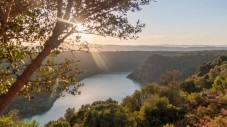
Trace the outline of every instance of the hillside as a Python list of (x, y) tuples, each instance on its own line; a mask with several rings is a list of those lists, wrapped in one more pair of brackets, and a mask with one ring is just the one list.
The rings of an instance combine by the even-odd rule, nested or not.
[[(105, 127), (110, 126), (117, 127), (121, 126), (138, 127), (209, 127), (227, 127), (227, 77), (226, 73), (227, 71), (227, 56), (220, 56), (220, 57), (212, 61), (199, 66), (199, 70), (182, 82), (178, 82), (174, 77), (164, 85), (160, 85), (156, 83), (152, 83), (145, 86), (139, 90), (137, 90), (131, 95), (124, 98), (122, 103), (120, 104), (111, 99), (104, 101), (97, 101), (90, 104), (83, 105), (78, 111), (70, 108), (66, 110), (64, 117), (61, 118), (55, 121), (51, 121), (44, 126), (47, 127), (51, 127), (59, 123), (72, 126), (100, 127), (99, 126)], [(198, 92), (190, 91), (194, 87), (201, 88)], [(165, 73), (168, 75), (173, 75), (170, 73)], [(201, 78), (205, 82), (200, 82)], [(209, 88), (205, 85), (209, 83)], [(186, 87), (190, 89), (181, 89)], [(202, 57), (197, 55), (200, 59)], [(193, 82), (188, 82), (189, 80)]]
[[(171, 66), (176, 64), (171, 62), (173, 57), (174, 61), (178, 61), (178, 59), (182, 59), (182, 64), (187, 64), (188, 60), (195, 68), (200, 65), (196, 61), (195, 65), (193, 63), (198, 54), (208, 54), (203, 57), (203, 62), (208, 61), (214, 57), (210, 56), (215, 56), (226, 53), (223, 51), (214, 51), (192, 52), (173, 52), (155, 51), (151, 52), (147, 51), (120, 51), (118, 52), (89, 52), (91, 53), (84, 52), (80, 52), (73, 55), (69, 52), (62, 53), (57, 56), (56, 61), (59, 62), (63, 61), (66, 58), (68, 58), (81, 61), (78, 64), (79, 69), (83, 72), (82, 74), (77, 76), (77, 80), (80, 81), (85, 78), (99, 73), (105, 72), (128, 71), (132, 71), (139, 67), (147, 58), (151, 59), (152, 55), (157, 58), (155, 59), (156, 65), (166, 65), (166, 63), (172, 63), (170, 66), (162, 67), (164, 70), (158, 71), (158, 69), (150, 71), (154, 75), (161, 73), (166, 70), (170, 69), (174, 69)], [(42, 113), (48, 111), (52, 106), (55, 101), (58, 97), (57, 95), (53, 97), (45, 94), (38, 95), (34, 95), (31, 101), (29, 101), (22, 97), (17, 97), (14, 101), (9, 108), (10, 110), (15, 109), (19, 109), (22, 117), (32, 116), (33, 115)], [(150, 77), (148, 72), (142, 76)], [(182, 58), (188, 55), (192, 55), (195, 57), (191, 57)], [(148, 65), (148, 69), (144, 68), (144, 72), (150, 70)], [(200, 57), (199, 57), (195, 60), (200, 62)], [(159, 79), (158, 75), (155, 79)], [(210, 55), (214, 53), (216, 55)], [(76, 67), (76, 62), (75, 65)]]
[[(69, 58), (71, 59), (78, 60), (81, 62), (75, 63), (74, 64), (75, 67), (77, 63), (79, 67), (79, 68), (83, 73), (77, 76), (77, 80), (80, 81), (85, 78), (96, 74), (108, 71), (108, 72), (123, 71), (131, 71), (139, 66), (148, 56), (152, 54), (152, 52), (112, 52), (92, 53), (88, 53), (84, 52), (76, 53), (73, 56), (70, 52), (66, 52), (58, 55), (56, 59), (57, 63), (64, 61), (65, 58)], [(21, 96), (16, 97), (15, 99), (9, 107), (6, 113), (14, 109), (18, 109), (20, 112), (21, 117), (27, 117), (42, 113), (48, 111), (59, 96), (58, 95), (52, 96), (47, 95), (49, 94), (41, 93), (43, 94), (33, 95), (31, 101), (29, 101)]]
[(184, 79), (189, 76), (193, 74), (198, 68), (200, 66), (204, 63), (210, 61), (211, 61), (219, 55), (220, 54), (210, 54), (211, 52), (207, 54), (207, 52), (197, 52), (197, 53), (190, 54), (192, 53), (183, 53), (179, 55), (173, 56), (166, 56), (155, 54), (157, 55), (152, 55), (138, 68), (128, 76), (128, 78), (141, 82), (145, 83), (158, 82), (161, 74), (166, 72), (169, 71), (176, 70), (180, 71), (181, 75), (181, 79)]

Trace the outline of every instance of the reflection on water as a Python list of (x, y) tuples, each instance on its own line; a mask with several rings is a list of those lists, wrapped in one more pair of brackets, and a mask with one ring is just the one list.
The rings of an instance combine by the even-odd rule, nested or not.
[(68, 94), (67, 93), (65, 97), (57, 99), (53, 106), (50, 110), (43, 114), (34, 116), (28, 119), (29, 120), (34, 119), (38, 122), (39, 122), (41, 127), (46, 123), (52, 120), (56, 120), (60, 117), (64, 115), (66, 109), (70, 107), (72, 108), (79, 109), (81, 105), (91, 103), (95, 101), (104, 100), (111, 98), (119, 102), (123, 101), (121, 100), (128, 95), (130, 95), (137, 89), (141, 88), (141, 84), (138, 83), (126, 78), (129, 73), (130, 72), (116, 72), (114, 73), (109, 73), (101, 74), (90, 77), (83, 80), (82, 81), (85, 85), (79, 90), (82, 92), (81, 95), (73, 96)]

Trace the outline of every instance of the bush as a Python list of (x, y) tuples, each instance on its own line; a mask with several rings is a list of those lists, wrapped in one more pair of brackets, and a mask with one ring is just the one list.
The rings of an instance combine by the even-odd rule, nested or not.
[(224, 95), (224, 93), (227, 88), (227, 80), (224, 78), (220, 76), (217, 76), (215, 79), (214, 83), (212, 85), (212, 89), (215, 91), (221, 91)]
[(66, 121), (50, 121), (49, 123), (44, 126), (46, 127), (70, 127), (70, 124)]
[(190, 81), (185, 81), (180, 84), (181, 89), (186, 92), (191, 93), (199, 92), (203, 90), (202, 89), (196, 86), (193, 80), (188, 80)]
[(71, 126), (77, 125), (87, 127), (124, 127), (128, 126), (128, 116), (123, 107), (117, 104), (117, 102), (112, 100), (113, 99), (107, 99), (109, 100), (94, 102), (93, 104), (83, 107), (71, 117)]
[(143, 126), (148, 127), (153, 127), (162, 126), (168, 123), (173, 123), (183, 118), (184, 114), (184, 111), (180, 108), (174, 106), (170, 104), (168, 98), (164, 97), (156, 99), (155, 101), (149, 104), (146, 104), (142, 107), (141, 112), (144, 116), (143, 117)]
[(18, 111), (11, 111), (9, 114), (9, 115), (1, 117), (0, 118), (0, 127), (39, 127), (38, 123), (35, 121), (29, 122), (23, 121), (25, 120), (20, 120), (18, 116)]

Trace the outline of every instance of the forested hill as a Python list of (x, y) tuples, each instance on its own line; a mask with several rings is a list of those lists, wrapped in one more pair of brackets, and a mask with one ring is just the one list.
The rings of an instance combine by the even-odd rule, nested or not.
[[(183, 51), (185, 52), (179, 51), (127, 51), (105, 52), (90, 52), (88, 53), (84, 52), (76, 53), (73, 55), (70, 53), (62, 53), (56, 58), (60, 61), (65, 59), (66, 58), (70, 58), (76, 60), (81, 60), (78, 64), (80, 70), (84, 72), (84, 73), (77, 78), (82, 79), (85, 77), (105, 71), (113, 72), (114, 71), (133, 71), (141, 67), (147, 63), (149, 64), (149, 62), (154, 62), (152, 57), (155, 57), (158, 67), (159, 67), (159, 61), (163, 66), (168, 63), (169, 63), (173, 65), (177, 64), (172, 62), (176, 61), (180, 63), (178, 64), (189, 64), (191, 65), (187, 65), (191, 70), (190, 66), (197, 68), (203, 63), (210, 61), (219, 56), (225, 54), (227, 54), (227, 51), (221, 50), (218, 51), (195, 51), (191, 52)], [(148, 73), (148, 71), (152, 72), (156, 75), (163, 73), (162, 69), (161, 71), (154, 72), (155, 70), (148, 68), (144, 68)], [(170, 65), (165, 67), (168, 71), (168, 68), (172, 69)], [(194, 71), (192, 72), (195, 72), (195, 68)], [(177, 67), (179, 66), (174, 66)]]
[[(60, 62), (60, 61), (64, 61), (65, 58), (71, 58), (69, 59), (79, 60), (80, 62), (74, 64), (78, 64), (79, 69), (84, 72), (82, 74), (78, 76), (79, 81), (80, 80), (88, 76), (104, 72), (125, 71), (132, 71), (139, 67), (142, 63), (143, 63), (151, 56), (157, 54), (161, 56), (172, 56), (170, 57), (177, 56), (181, 56), (190, 55), (192, 54), (196, 56), (196, 55), (201, 54), (207, 54), (208, 56), (211, 54), (222, 54), (225, 52), (221, 51), (203, 51), (193, 52), (165, 51), (118, 51), (114, 52), (88, 52), (90, 53), (85, 52), (81, 52), (72, 54), (71, 52), (67, 52), (59, 54), (56, 60)], [(208, 61), (210, 60), (209, 58)]]
[(202, 64), (212, 60), (222, 54), (226, 54), (225, 52), (221, 52), (210, 51), (206, 52), (193, 52), (183, 53), (176, 55), (172, 55), (166, 56), (157, 54), (155, 55), (151, 55), (144, 63), (128, 76), (128, 78), (139, 81), (139, 82), (148, 83), (155, 82), (159, 82), (160, 76), (164, 73), (168, 71), (178, 70), (181, 74), (181, 79), (184, 79), (193, 74), (197, 71), (198, 67), (202, 65)]
[[(79, 81), (85, 78), (96, 74), (101, 73), (104, 71), (112, 72), (117, 71), (131, 71), (138, 67), (144, 61), (151, 55), (155, 52), (140, 52), (134, 51), (132, 52), (81, 52), (77, 52), (72, 54), (71, 52), (65, 52), (61, 53), (55, 58), (57, 63), (64, 61), (67, 58), (72, 59), (76, 61), (78, 60), (80, 62), (75, 62), (73, 66), (77, 66), (78, 64), (79, 70), (83, 72), (82, 74), (76, 76), (78, 81)], [(58, 95), (54, 96), (50, 96), (46, 94), (37, 94), (39, 95), (34, 95), (31, 101), (29, 101), (23, 97), (16, 97), (12, 104), (11, 104), (6, 112), (7, 113), (12, 110), (17, 108), (20, 112), (20, 116), (25, 117), (27, 117), (45, 112), (49, 110), (52, 106), (55, 101), (59, 96)], [(160, 52), (160, 54), (167, 54), (164, 52)]]
[(111, 126), (116, 127), (122, 126), (135, 127), (184, 127), (188, 126), (193, 127), (226, 127), (227, 125), (227, 56), (220, 56), (220, 57), (211, 62), (205, 64), (199, 67), (199, 70), (194, 74), (182, 82), (178, 82), (175, 73), (165, 73), (162, 75), (167, 75), (161, 79), (167, 81), (166, 84), (160, 85), (156, 83), (152, 83), (147, 85), (141, 89), (135, 91), (133, 95), (125, 97), (120, 105), (119, 103), (111, 99), (104, 101), (97, 101), (90, 104), (83, 105), (77, 112), (75, 109), (67, 109), (64, 117), (56, 121), (51, 121), (44, 127), (51, 127), (58, 124), (66, 125), (68, 127), (72, 126), (101, 127)]
[[(90, 76), (100, 73), (104, 71), (112, 72), (117, 71), (132, 71), (139, 67), (143, 62), (147, 60), (145, 63), (149, 62), (152, 57), (156, 57), (156, 68), (163, 64), (166, 68), (171, 66), (166, 66), (168, 62), (171, 63), (172, 59), (177, 62), (180, 61), (184, 61), (183, 64), (187, 64), (187, 61), (191, 62), (193, 67), (197, 68), (199, 66), (198, 61), (202, 61), (198, 55), (204, 54), (203, 58), (203, 62), (208, 61), (221, 54), (225, 54), (226, 51), (209, 51), (187, 52), (182, 52), (148, 51), (121, 51), (117, 52), (78, 52), (72, 55), (72, 53), (70, 52), (61, 53), (57, 56), (56, 60), (57, 62), (64, 61), (65, 58), (68, 58), (81, 61), (74, 65), (78, 64), (79, 68), (83, 73), (77, 77), (78, 81)], [(13, 103), (10, 106), (7, 112), (13, 109), (19, 109), (22, 117), (35, 115), (36, 114), (42, 113), (49, 110), (52, 106), (58, 96), (50, 97), (47, 95), (39, 94), (41, 95), (35, 95), (31, 102), (21, 97), (17, 97)], [(147, 77), (153, 77), (149, 75), (150, 71), (154, 75), (159, 75), (164, 71), (158, 71), (152, 70), (149, 66), (143, 70), (146, 74)], [(157, 53), (159, 55), (153, 55)], [(192, 60), (196, 58), (196, 61)], [(176, 64), (171, 64), (172, 66)], [(187, 66), (189, 65), (184, 65)]]

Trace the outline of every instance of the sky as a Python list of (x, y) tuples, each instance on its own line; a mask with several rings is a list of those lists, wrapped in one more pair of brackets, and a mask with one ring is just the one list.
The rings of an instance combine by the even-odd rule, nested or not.
[(227, 45), (227, 0), (155, 0), (158, 2), (151, 2), (151, 4), (147, 6), (142, 6), (143, 10), (138, 12), (130, 13), (128, 17), (131, 23), (134, 24), (138, 19), (147, 25), (139, 35), (139, 39), (135, 40), (122, 40), (114, 38), (109, 37), (91, 36), (87, 36), (86, 40), (91, 43), (109, 45)]

